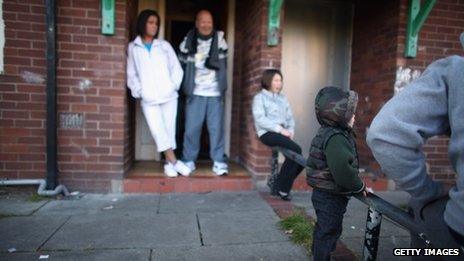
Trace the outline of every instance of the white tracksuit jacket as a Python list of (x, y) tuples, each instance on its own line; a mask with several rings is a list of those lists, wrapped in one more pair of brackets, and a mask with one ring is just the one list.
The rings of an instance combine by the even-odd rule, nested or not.
[(175, 53), (172, 47), (166, 40), (154, 39), (150, 52), (144, 45), (139, 35), (134, 41), (130, 43), (128, 47), (127, 68), (127, 84), (134, 98), (141, 98), (144, 105), (162, 104), (178, 97), (178, 93), (183, 75), (183, 71)]

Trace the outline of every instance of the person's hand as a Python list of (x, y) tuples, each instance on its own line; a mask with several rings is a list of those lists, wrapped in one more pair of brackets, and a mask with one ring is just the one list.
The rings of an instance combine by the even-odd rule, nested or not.
[(293, 140), (294, 136), (294, 133), (290, 131), (289, 130), (290, 134), (290, 137), (289, 138)]
[(367, 197), (368, 193), (374, 193), (373, 189), (370, 187), (365, 187), (364, 191), (362, 192), (363, 194), (363, 196)]
[(291, 137), (292, 133), (286, 129), (282, 129), (280, 133), (281, 134), (284, 136), (285, 136), (291, 139)]

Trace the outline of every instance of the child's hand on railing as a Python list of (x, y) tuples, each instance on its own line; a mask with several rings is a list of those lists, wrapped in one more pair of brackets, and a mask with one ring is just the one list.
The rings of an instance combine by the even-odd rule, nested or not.
[(363, 196), (367, 197), (368, 193), (374, 193), (373, 189), (370, 187), (365, 187), (364, 191), (362, 192)]

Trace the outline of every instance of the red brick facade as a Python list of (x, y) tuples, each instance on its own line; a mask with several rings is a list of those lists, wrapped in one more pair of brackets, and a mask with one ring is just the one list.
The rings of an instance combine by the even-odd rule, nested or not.
[[(100, 27), (101, 21), (100, 1), (57, 1), (56, 21), (57, 25), (57, 94), (58, 120), (61, 112), (81, 113), (84, 119), (82, 128), (70, 129), (58, 128), (58, 165), (60, 182), (70, 188), (88, 191), (110, 191), (110, 179), (121, 179), (133, 156), (133, 146), (131, 141), (125, 83), (125, 52), (129, 37), (129, 15), (133, 13), (134, 5), (123, 1), (116, 1), (116, 31), (114, 36), (102, 36)], [(3, 7), (6, 26), (5, 75), (0, 76), (2, 92), (1, 176), (12, 178), (43, 178), (45, 171), (46, 114), (45, 101), (45, 81), (38, 84), (29, 84), (24, 76), (28, 72), (36, 73), (38, 78), (44, 81), (46, 75), (45, 54), (45, 10), (44, 1), (19, 2), (5, 1)]]
[[(59, 0), (57, 4), (57, 86), (58, 120), (62, 113), (81, 113), (84, 119), (82, 128), (68, 129), (58, 128), (58, 154), (59, 182), (73, 190), (106, 192), (111, 190), (111, 180), (121, 180), (134, 162), (135, 130), (135, 103), (129, 98), (125, 80), (126, 47), (131, 38), (130, 34), (137, 12), (137, 1), (116, 0), (116, 32), (114, 36), (103, 36), (100, 31), (100, 1), (88, 0)], [(413, 59), (403, 58), (408, 0), (355, 1), (351, 74), (351, 88), (359, 92), (360, 98), (357, 121), (358, 142), (362, 164), (378, 169), (365, 142), (365, 130), (385, 101), (392, 97), (397, 67), (401, 66), (422, 70), (433, 60), (453, 54), (464, 54), (457, 37), (464, 28), (464, 0), (446, 0), (438, 1), (420, 33), (418, 55)], [(4, 50), (5, 73), (0, 76), (0, 124), (0, 178), (45, 178), (46, 111), (45, 8), (44, 0), (30, 1), (3, 1), (3, 12), (6, 42)], [(236, 1), (231, 143), (231, 159), (240, 163), (253, 173), (257, 180), (264, 180), (270, 171), (270, 150), (259, 141), (255, 133), (251, 111), (251, 99), (260, 89), (260, 78), (264, 69), (271, 67), (281, 68), (281, 38), (277, 47), (267, 47), (268, 0), (252, 0), (247, 1)], [(426, 149), (432, 175), (438, 179), (447, 179), (455, 177), (447, 159), (447, 139), (436, 138), (430, 141)], [(280, 13), (283, 21), (285, 9)]]
[[(397, 54), (398, 58), (397, 65), (423, 71), (429, 64), (438, 59), (452, 55), (464, 55), (464, 52), (458, 38), (460, 33), (464, 31), (464, 0), (448, 0), (438, 1), (431, 12), (420, 32), (419, 37), (417, 57), (413, 59), (407, 59), (403, 58), (405, 38), (405, 31), (407, 20), (408, 1), (400, 0), (400, 19)], [(455, 174), (448, 160), (448, 137), (432, 138), (425, 147), (429, 171), (435, 180), (455, 180)]]
[[(405, 39), (409, 0), (389, 1), (370, 3), (361, 1), (356, 5), (353, 30), (354, 35), (353, 46), (351, 88), (360, 93), (360, 102), (358, 108), (357, 126), (358, 140), (361, 162), (364, 166), (368, 166), (375, 170), (379, 168), (365, 142), (365, 132), (370, 123), (385, 102), (393, 96), (397, 67), (401, 66), (413, 69), (423, 71), (427, 65), (436, 60), (454, 54), (463, 55), (462, 47), (459, 41), (459, 35), (464, 29), (464, 1), (454, 0), (437, 2), (421, 30), (419, 37), (417, 58), (404, 58)], [(430, 174), (436, 179), (443, 180), (454, 179), (455, 175), (449, 163), (447, 152), (447, 138), (432, 138), (425, 147)]]
[(368, 126), (385, 101), (391, 98), (393, 94), (393, 88), (395, 80), (396, 69), (398, 26), (398, 1), (392, 1), (384, 0), (380, 2), (377, 1), (373, 2), (358, 1), (355, 7), (355, 11), (353, 25), (353, 39), (352, 56), (351, 79), (350, 87), (359, 93), (359, 102), (357, 112), (356, 123), (357, 141), (361, 166), (370, 165), (373, 160), (371, 153), (365, 141), (365, 131)]
[(271, 151), (259, 141), (254, 128), (251, 110), (252, 97), (262, 88), (260, 84), (262, 72), (267, 68), (280, 68), (281, 62), (281, 45), (273, 47), (267, 46), (267, 11), (268, 1), (260, 0), (255, 0), (244, 3), (237, 0), (237, 9), (236, 20), (234, 68), (232, 125), (233, 127), (231, 144), (235, 145), (231, 151), (232, 158), (238, 159), (244, 166), (255, 174), (258, 180), (263, 179), (270, 173), (270, 159)]
[[(4, 74), (0, 76), (1, 99), (0, 138), (1, 143), (0, 166), (1, 176), (11, 178), (31, 178), (44, 177), (45, 169), (45, 125), (45, 107), (45, 80), (46, 70), (45, 47), (45, 8), (43, 2), (35, 3), (24, 2), (20, 4), (15, 1), (3, 1), (3, 18), (5, 22)], [(21, 76), (28, 79), (30, 83), (26, 82)]]

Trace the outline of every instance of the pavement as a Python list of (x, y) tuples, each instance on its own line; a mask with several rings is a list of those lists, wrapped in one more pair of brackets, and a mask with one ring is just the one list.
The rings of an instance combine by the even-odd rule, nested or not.
[[(279, 219), (274, 210), (256, 190), (247, 192), (215, 192), (199, 194), (141, 194), (137, 195), (119, 194), (87, 194), (69, 199), (48, 199), (36, 202), (29, 201), (29, 195), (23, 193), (0, 193), (0, 260), (250, 260), (307, 260), (311, 258), (303, 247), (293, 244), (285, 233), (276, 225)], [(345, 217), (342, 241), (357, 257), (361, 257), (367, 208), (357, 200), (351, 200)], [(382, 225), (379, 253), (379, 260), (391, 260), (393, 247), (409, 247), (409, 234), (384, 218)], [(294, 194), (293, 204), (305, 208), (310, 216), (315, 217), (310, 200), (310, 192), (300, 192)], [(378, 194), (394, 204), (401, 205), (407, 202), (407, 195), (401, 192), (387, 192)]]
[(0, 236), (0, 260), (39, 260), (40, 256), (47, 257), (40, 260), (309, 260), (305, 249), (291, 243), (288, 237), (276, 226), (279, 219), (272, 209), (261, 197), (257, 191), (233, 193), (177, 194), (146, 195), (100, 194), (88, 194), (79, 199), (67, 200), (49, 200), (31, 203), (27, 198), (12, 194), (0, 197)]

